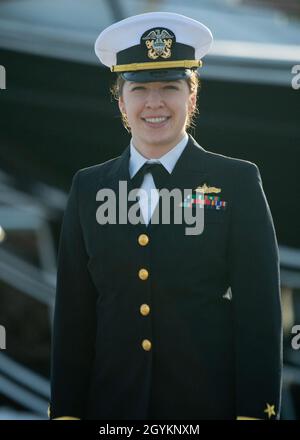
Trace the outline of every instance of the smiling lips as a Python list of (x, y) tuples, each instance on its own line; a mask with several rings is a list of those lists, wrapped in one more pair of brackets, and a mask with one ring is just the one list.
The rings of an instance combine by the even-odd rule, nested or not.
[(159, 117), (154, 117), (142, 118), (148, 125), (152, 126), (156, 126), (158, 127), (164, 125), (164, 123), (171, 117), (165, 116), (161, 116)]

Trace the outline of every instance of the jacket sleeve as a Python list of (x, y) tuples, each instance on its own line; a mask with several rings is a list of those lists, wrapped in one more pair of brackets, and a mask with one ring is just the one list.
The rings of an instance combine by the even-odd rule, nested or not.
[(88, 271), (87, 265), (88, 257), (85, 246), (80, 218), (79, 205), (80, 196), (79, 191), (80, 170), (74, 176), (63, 220), (59, 244), (56, 295), (52, 336), (51, 357), (51, 402), (49, 406), (48, 415), (51, 419), (63, 417), (74, 418), (84, 418), (87, 397), (94, 354), (94, 349), (96, 326), (96, 292)]
[(281, 394), (282, 359), (282, 323), (280, 293), (280, 280), (278, 246), (273, 222), (270, 209), (263, 190), (260, 172), (256, 165), (249, 162), (244, 164), (245, 170), (237, 167), (235, 177), (235, 194), (232, 207), (232, 214), (229, 244), (229, 269), (235, 321), (236, 373), (236, 416), (238, 420), (253, 419), (278, 419), (280, 414)]

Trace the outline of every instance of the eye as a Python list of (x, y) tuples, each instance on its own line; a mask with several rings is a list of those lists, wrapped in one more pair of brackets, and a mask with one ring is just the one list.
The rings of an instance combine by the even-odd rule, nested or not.
[(131, 91), (141, 90), (145, 90), (145, 87), (141, 86), (136, 86), (132, 88)]
[(168, 85), (164, 87), (164, 89), (177, 90), (178, 90), (178, 87), (173, 85)]

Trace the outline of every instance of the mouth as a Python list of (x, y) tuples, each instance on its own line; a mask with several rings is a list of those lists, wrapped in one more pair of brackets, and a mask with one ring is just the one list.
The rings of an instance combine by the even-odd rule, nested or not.
[(153, 117), (145, 118), (141, 118), (145, 123), (147, 126), (155, 128), (159, 128), (162, 127), (167, 124), (167, 123), (170, 118), (170, 116), (161, 116), (159, 117)]

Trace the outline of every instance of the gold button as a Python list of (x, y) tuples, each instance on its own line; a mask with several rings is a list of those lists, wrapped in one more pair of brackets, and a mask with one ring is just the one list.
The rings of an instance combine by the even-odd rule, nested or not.
[(139, 235), (138, 239), (138, 243), (142, 246), (146, 246), (149, 242), (149, 238), (146, 234), (142, 234), (140, 235)]
[(148, 304), (142, 304), (140, 307), (140, 312), (143, 316), (147, 316), (149, 314), (150, 310), (150, 308)]
[(144, 339), (142, 342), (142, 346), (145, 351), (149, 351), (151, 348), (151, 343), (148, 339)]
[(139, 278), (142, 280), (146, 280), (148, 278), (149, 274), (149, 272), (145, 269), (140, 269), (139, 272)]

